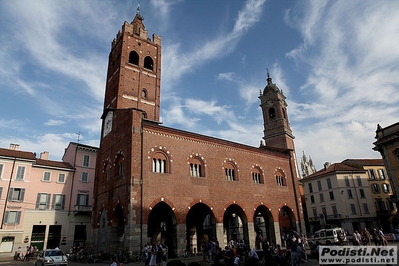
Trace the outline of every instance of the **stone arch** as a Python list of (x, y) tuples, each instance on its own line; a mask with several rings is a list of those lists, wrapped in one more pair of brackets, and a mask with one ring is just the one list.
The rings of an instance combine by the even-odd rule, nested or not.
[(106, 253), (109, 249), (109, 243), (108, 238), (109, 240), (108, 221), (108, 216), (107, 211), (104, 207), (99, 217), (98, 224), (98, 226), (97, 247), (99, 252), (104, 252)]
[(297, 228), (295, 215), (292, 208), (290, 208), (286, 205), (285, 205), (280, 208), (279, 209), (279, 224), (281, 232), (279, 233), (289, 233), (290, 230), (294, 230), (297, 231)]
[(189, 208), (186, 218), (186, 244), (187, 242), (186, 250), (188, 250), (194, 254), (202, 250), (202, 246), (209, 240), (212, 240), (216, 239), (216, 219), (211, 207), (201, 202), (198, 202)]
[(270, 243), (276, 243), (276, 235), (274, 227), (274, 223), (273, 214), (271, 213), (271, 209), (267, 208), (263, 203), (261, 203), (255, 208), (254, 209), (254, 218), (253, 216), (254, 222), (254, 230), (256, 233), (255, 245), (256, 249), (261, 249), (261, 244), (263, 241), (267, 241)]
[(238, 241), (242, 241), (247, 247), (250, 244), (248, 228), (248, 220), (246, 215), (243, 209), (238, 205), (234, 203), (226, 208), (223, 217), (223, 227), (225, 238), (228, 244), (230, 240)]
[(151, 208), (148, 218), (148, 229), (147, 236), (150, 241), (153, 245), (159, 242), (164, 243), (168, 248), (168, 254), (170, 257), (174, 257), (178, 254), (177, 251), (177, 221), (176, 216), (171, 206), (166, 203), (165, 201), (161, 201)]

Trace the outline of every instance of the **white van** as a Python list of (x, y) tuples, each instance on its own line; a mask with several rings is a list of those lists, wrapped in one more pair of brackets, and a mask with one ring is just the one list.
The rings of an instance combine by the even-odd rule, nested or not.
[(340, 245), (347, 244), (347, 240), (345, 230), (342, 228), (336, 227), (338, 228), (323, 229), (316, 231), (314, 235), (311, 239), (308, 240), (309, 246), (316, 245), (316, 241), (323, 245), (332, 245), (332, 244), (336, 245)]

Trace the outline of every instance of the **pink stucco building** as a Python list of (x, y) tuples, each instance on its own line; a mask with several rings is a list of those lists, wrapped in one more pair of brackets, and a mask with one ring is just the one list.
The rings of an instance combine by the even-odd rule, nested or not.
[(97, 148), (77, 143), (70, 143), (65, 151), (62, 161), (56, 161), (48, 160), (49, 152), (42, 152), (38, 158), (35, 153), (19, 150), (19, 145), (11, 144), (8, 149), (0, 148), (0, 211), (1, 215), (0, 244), (0, 257), (6, 257), (13, 256), (15, 250), (20, 246), (24, 248), (29, 245), (36, 246), (40, 249), (58, 247), (66, 251), (74, 244), (85, 245), (87, 233), (90, 227), (90, 223), (95, 167)]

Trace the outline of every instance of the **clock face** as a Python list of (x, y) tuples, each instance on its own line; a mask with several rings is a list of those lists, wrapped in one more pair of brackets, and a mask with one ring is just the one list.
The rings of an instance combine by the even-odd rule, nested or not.
[(112, 129), (113, 111), (109, 111), (106, 116), (104, 121), (104, 125), (103, 136), (105, 136), (110, 133), (110, 132)]

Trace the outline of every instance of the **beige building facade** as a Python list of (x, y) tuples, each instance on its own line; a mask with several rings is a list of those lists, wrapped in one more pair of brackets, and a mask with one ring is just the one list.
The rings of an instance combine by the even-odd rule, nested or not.
[[(381, 154), (383, 159), (390, 182), (392, 190), (391, 200), (397, 207), (399, 203), (399, 122), (398, 122), (384, 128), (377, 124), (376, 137), (375, 135), (376, 140), (373, 144), (375, 145), (373, 149)], [(392, 218), (391, 224), (394, 229), (399, 229), (399, 217), (397, 212)]]
[(373, 228), (377, 225), (375, 219), (376, 215), (376, 211), (371, 193), (369, 188), (367, 172), (362, 167), (350, 165), (346, 163), (337, 163), (331, 164), (326, 163), (322, 169), (311, 175), (300, 180), (303, 185), (307, 211), (308, 215), (308, 222), (311, 233), (319, 229), (329, 227), (342, 227), (351, 233), (355, 230), (359, 230), (365, 228)]

